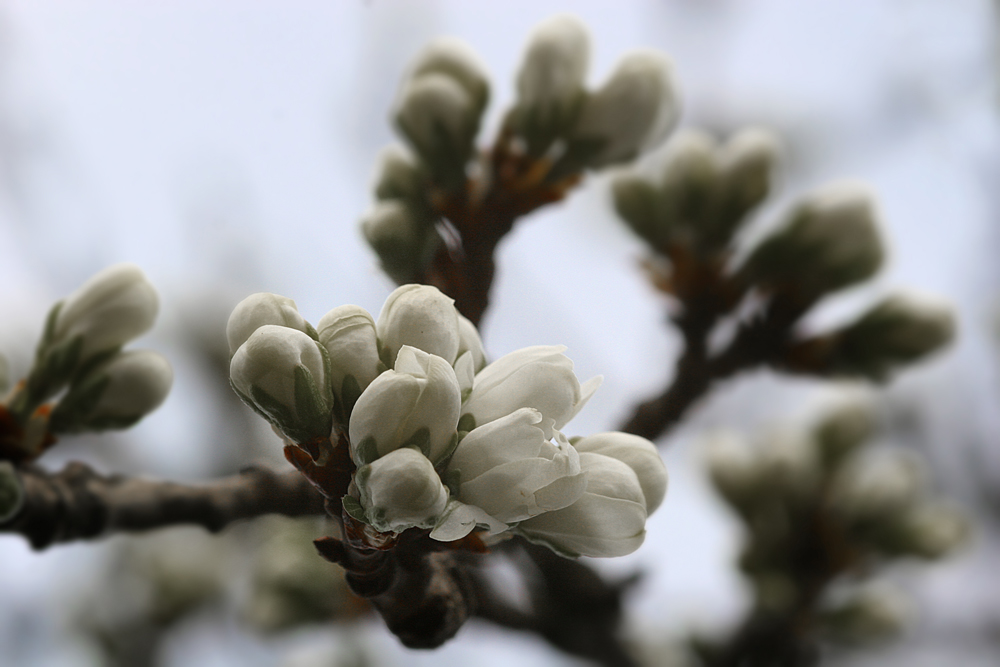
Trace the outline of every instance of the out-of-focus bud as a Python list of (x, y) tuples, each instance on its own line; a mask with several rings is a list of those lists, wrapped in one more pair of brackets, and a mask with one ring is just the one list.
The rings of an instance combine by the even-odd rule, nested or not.
[(514, 110), (513, 121), (519, 134), (525, 138), (529, 155), (536, 156), (543, 154), (554, 140), (570, 129), (584, 97), (584, 84), (589, 58), (589, 36), (585, 25), (573, 15), (563, 14), (552, 17), (537, 25), (529, 37), (524, 56), (517, 78), (518, 98)]
[(230, 355), (234, 355), (241, 345), (261, 326), (268, 324), (287, 327), (311, 334), (312, 328), (299, 313), (295, 303), (292, 299), (274, 294), (262, 292), (250, 295), (239, 303), (234, 309), (228, 321), (226, 331)]
[(714, 210), (717, 185), (716, 142), (709, 134), (695, 130), (686, 130), (678, 134), (670, 143), (664, 157), (663, 174), (661, 180), (661, 190), (666, 217), (676, 233), (682, 231), (689, 243), (695, 241), (702, 246), (705, 235), (713, 231), (710, 224)]
[(769, 613), (783, 614), (791, 610), (794, 606), (799, 596), (799, 592), (793, 580), (785, 572), (764, 571), (754, 575), (752, 579), (757, 607)]
[(767, 434), (759, 450), (759, 468), (762, 479), (766, 481), (768, 490), (790, 500), (803, 502), (816, 492), (820, 471), (816, 444), (808, 434), (796, 429), (776, 429)]
[(441, 240), (431, 219), (416, 209), (407, 201), (394, 199), (377, 202), (361, 222), (363, 236), (379, 257), (383, 269), (396, 283), (405, 283), (413, 281), (432, 258)]
[(380, 373), (378, 347), (374, 320), (368, 311), (356, 305), (344, 305), (333, 309), (320, 319), (317, 330), (320, 343), (326, 348), (330, 359), (330, 383), (344, 411), (343, 417), (346, 421), (359, 396)]
[(525, 408), (473, 430), (460, 442), (448, 465), (448, 473), (458, 476), (457, 497), (461, 502), (477, 506), (499, 521), (508, 524), (570, 505), (580, 497), (587, 485), (586, 477), (581, 470), (578, 452), (558, 433), (555, 443), (547, 441), (538, 425), (543, 416), (535, 410)]
[(867, 643), (881, 641), (897, 635), (905, 626), (912, 614), (908, 601), (896, 590), (887, 586), (870, 585), (856, 592), (845, 602), (820, 614), (824, 629), (842, 641), (858, 643)]
[(231, 362), (230, 371), (231, 383), (241, 399), (276, 426), (292, 441), (303, 442), (313, 438), (328, 436), (332, 425), (333, 402), (324, 356), (319, 343), (301, 331), (277, 325), (265, 325), (258, 328), (237, 351)]
[(854, 323), (835, 333), (832, 338), (833, 343), (825, 369), (827, 374), (841, 376), (862, 376), (878, 381), (884, 380), (897, 368), (912, 363), (939, 350), (951, 341), (955, 332), (955, 322), (952, 308), (947, 303), (924, 297), (898, 294), (888, 297), (870, 310)]
[(822, 459), (826, 465), (834, 468), (855, 452), (872, 434), (874, 429), (873, 416), (870, 408), (858, 401), (853, 400), (842, 405), (825, 416), (816, 427), (814, 432)]
[(587, 476), (587, 489), (576, 502), (566, 508), (544, 513), (520, 523), (516, 531), (531, 541), (542, 544), (564, 556), (618, 557), (634, 552), (642, 543), (645, 537), (646, 501), (638, 478), (628, 465), (616, 459), (591, 452), (582, 452), (580, 456), (580, 464)]
[(845, 288), (869, 278), (875, 274), (883, 262), (884, 252), (877, 225), (874, 200), (868, 189), (853, 183), (828, 187), (804, 199), (794, 211), (789, 222), (764, 240), (752, 251), (742, 269), (745, 279), (788, 295), (802, 305), (809, 305), (825, 294)]
[(772, 132), (759, 128), (746, 128), (731, 137), (719, 152), (721, 191), (720, 211), (718, 223), (720, 240), (728, 240), (737, 227), (751, 211), (767, 198), (771, 188), (773, 173), (781, 154), (780, 141)]
[(24, 499), (23, 489), (14, 466), (9, 462), (0, 460), (0, 526), (15, 517), (23, 505)]
[(365, 521), (377, 530), (384, 532), (400, 532), (412, 527), (431, 528), (445, 509), (448, 499), (448, 492), (430, 461), (416, 449), (405, 447), (391, 452), (360, 468), (355, 477), (355, 483), (360, 493), (360, 504), (365, 512)]
[(919, 506), (906, 517), (902, 524), (900, 540), (902, 548), (907, 552), (928, 559), (938, 559), (948, 555), (968, 541), (971, 530), (968, 520), (960, 508), (949, 503), (927, 503)]
[(900, 451), (879, 456), (854, 457), (843, 467), (835, 478), (830, 491), (830, 503), (832, 507), (850, 521), (859, 523), (893, 521), (911, 509), (924, 487), (925, 474), (918, 460)]
[(662, 192), (646, 179), (636, 174), (631, 173), (615, 178), (612, 183), (612, 193), (615, 210), (634, 232), (654, 248), (662, 252), (670, 239), (675, 227), (676, 220), (668, 214), (668, 207), (663, 198)]
[(356, 402), (349, 424), (352, 458), (357, 465), (367, 464), (397, 449), (413, 446), (418, 447), (435, 464), (449, 453), (455, 438), (461, 405), (460, 388), (452, 366), (440, 357), (406, 345), (399, 350), (394, 369), (382, 373), (367, 387)]
[(639, 50), (625, 56), (605, 84), (583, 102), (575, 126), (570, 135), (568, 153), (585, 152), (584, 166), (595, 169), (632, 160), (643, 151), (653, 148), (665, 139), (676, 123), (679, 116), (679, 103), (673, 79), (672, 68), (667, 58), (657, 51)]
[(621, 461), (630, 467), (637, 476), (646, 501), (647, 514), (652, 514), (661, 504), (667, 489), (667, 471), (655, 446), (648, 440), (639, 436), (620, 432), (606, 432), (588, 436), (576, 441), (574, 445), (579, 452), (589, 452), (604, 455)]
[(169, 362), (160, 354), (147, 350), (135, 350), (121, 353), (89, 370), (85, 376), (73, 382), (69, 390), (52, 412), (50, 419), (50, 430), (55, 433), (68, 433), (128, 428), (158, 407), (165, 399), (173, 382), (173, 373)]
[(473, 101), (478, 112), (482, 112), (488, 102), (489, 92), (489, 80), (482, 62), (476, 53), (466, 42), (452, 36), (443, 36), (431, 40), (414, 59), (410, 80), (415, 80), (429, 74), (440, 74), (454, 79), (466, 92)]
[(393, 367), (399, 350), (406, 345), (443, 358), (450, 364), (454, 363), (462, 343), (458, 313), (454, 306), (454, 300), (446, 296), (433, 286), (410, 284), (399, 287), (388, 296), (378, 317), (377, 330), (381, 343), (384, 360), (387, 366)]
[(758, 491), (763, 480), (757, 461), (752, 456), (747, 444), (733, 432), (720, 432), (712, 437), (706, 444), (706, 463), (712, 481), (715, 487), (731, 506), (742, 511), (758, 497)]
[(375, 197), (380, 200), (391, 200), (396, 199), (405, 200), (408, 204), (413, 205), (418, 202), (426, 203), (428, 184), (427, 176), (424, 170), (414, 162), (413, 158), (404, 147), (397, 145), (390, 145), (381, 152), (377, 177), (375, 187)]
[(466, 166), (473, 152), (473, 144), (479, 125), (479, 112), (475, 101), (465, 88), (454, 78), (441, 73), (428, 73), (405, 83), (394, 115), (397, 127), (404, 135), (440, 185), (450, 189), (461, 188), (465, 182)]
[(508, 354), (487, 366), (476, 376), (471, 394), (463, 406), (463, 414), (471, 415), (475, 426), (480, 426), (525, 407), (535, 408), (543, 415), (541, 426), (547, 440), (578, 413), (596, 390), (602, 379), (599, 375), (581, 385), (573, 371), (573, 362), (563, 354), (565, 346), (531, 346)]

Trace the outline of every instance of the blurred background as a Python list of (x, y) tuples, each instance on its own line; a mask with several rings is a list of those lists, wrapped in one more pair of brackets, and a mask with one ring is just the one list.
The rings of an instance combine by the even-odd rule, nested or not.
[[(877, 281), (819, 309), (814, 325), (835, 323), (891, 288), (905, 287), (946, 297), (959, 311), (960, 334), (953, 349), (879, 389), (754, 373), (727, 383), (700, 405), (662, 447), (672, 482), (665, 504), (649, 522), (646, 545), (630, 557), (594, 564), (612, 577), (645, 572), (629, 601), (629, 632), (643, 645), (692, 633), (720, 633), (741, 617), (748, 595), (733, 565), (740, 541), (738, 525), (707, 485), (700, 446), (708, 433), (808, 421), (843, 392), (861, 393), (877, 407), (881, 437), (925, 452), (938, 490), (964, 503), (976, 516), (976, 537), (962, 553), (943, 564), (900, 569), (891, 574), (912, 596), (911, 622), (899, 642), (838, 656), (845, 665), (993, 665), (1000, 650), (1000, 541), (1000, 394), (997, 347), (1000, 336), (1000, 148), (997, 5), (986, 0), (756, 0), (632, 0), (621, 2), (339, 0), (335, 2), (6, 0), (0, 3), (0, 282), (0, 346), (16, 378), (26, 372), (47, 309), (102, 267), (125, 260), (141, 265), (161, 294), (161, 317), (141, 346), (163, 351), (175, 364), (175, 388), (163, 407), (126, 434), (68, 439), (41, 462), (51, 469), (80, 458), (100, 469), (192, 481), (225, 475), (256, 461), (280, 465), (278, 441), (234, 401), (228, 386), (224, 326), (233, 304), (255, 291), (291, 296), (312, 323), (337, 304), (356, 303), (376, 313), (393, 286), (360, 236), (356, 223), (372, 202), (371, 181), (379, 149), (395, 140), (388, 117), (407, 62), (430, 37), (449, 33), (470, 42), (493, 76), (492, 98), (481, 142), (488, 143), (513, 95), (513, 80), (527, 34), (537, 22), (563, 10), (577, 13), (593, 31), (590, 85), (598, 85), (624, 51), (638, 47), (661, 48), (673, 61), (686, 108), (681, 125), (726, 134), (747, 124), (771, 127), (787, 142), (781, 194), (759, 215), (764, 226), (795, 196), (831, 180), (862, 179), (878, 193), (891, 262)], [(0, 665), (298, 665), (577, 664), (536, 638), (472, 623), (439, 652), (411, 653), (346, 598), (327, 569), (311, 574), (331, 596), (316, 616), (345, 618), (280, 630), (288, 614), (260, 597), (260, 582), (310, 565), (281, 548), (267, 565), (268, 542), (283, 531), (299, 531), (305, 547), (324, 527), (261, 523), (232, 528), (221, 540), (190, 529), (60, 547), (36, 554), (20, 538), (0, 537)], [(567, 200), (523, 219), (500, 247), (499, 270), (482, 335), (493, 358), (529, 344), (565, 344), (581, 378), (604, 374), (604, 386), (569, 428), (572, 435), (614, 429), (637, 402), (663, 388), (680, 344), (665, 322), (666, 305), (638, 268), (645, 250), (611, 211), (606, 174), (591, 175)], [(652, 664), (672, 664), (666, 651), (653, 651)]]

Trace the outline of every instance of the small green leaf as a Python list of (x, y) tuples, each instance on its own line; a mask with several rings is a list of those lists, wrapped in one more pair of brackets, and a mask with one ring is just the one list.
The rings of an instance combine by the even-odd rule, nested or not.
[(368, 523), (365, 510), (357, 499), (350, 495), (345, 495), (342, 499), (342, 505), (344, 510), (353, 518), (364, 523)]

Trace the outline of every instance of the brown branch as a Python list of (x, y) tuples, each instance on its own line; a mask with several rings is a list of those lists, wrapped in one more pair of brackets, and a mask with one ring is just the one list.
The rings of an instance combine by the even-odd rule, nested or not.
[(299, 472), (280, 473), (263, 468), (252, 468), (234, 476), (197, 486), (117, 475), (102, 476), (83, 463), (71, 462), (60, 472), (52, 473), (33, 466), (20, 468), (19, 473), (24, 495), (24, 504), (16, 516), (0, 526), (0, 532), (24, 535), (35, 549), (42, 549), (56, 543), (101, 537), (118, 532), (138, 532), (184, 524), (201, 526), (212, 532), (218, 532), (234, 521), (272, 513), (293, 516), (324, 515), (323, 498)]

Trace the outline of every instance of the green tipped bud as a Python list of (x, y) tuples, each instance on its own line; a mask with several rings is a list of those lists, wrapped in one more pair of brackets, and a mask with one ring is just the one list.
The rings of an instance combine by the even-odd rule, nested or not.
[(165, 399), (172, 385), (173, 373), (169, 362), (160, 354), (147, 350), (134, 350), (118, 354), (90, 370), (81, 378), (74, 381), (67, 393), (52, 412), (50, 420), (50, 430), (55, 433), (72, 433), (127, 428), (157, 408)]
[(864, 442), (870, 438), (874, 430), (874, 419), (870, 408), (858, 402), (846, 403), (824, 417), (815, 428), (815, 435), (823, 461), (827, 466), (836, 467), (859, 448)]
[(367, 241), (379, 256), (382, 268), (393, 280), (400, 284), (413, 282), (430, 261), (441, 240), (431, 220), (407, 203), (400, 200), (379, 201), (362, 221), (362, 231)]
[(380, 156), (378, 172), (375, 187), (376, 198), (380, 200), (404, 200), (407, 204), (427, 206), (427, 194), (429, 183), (427, 175), (402, 146), (393, 145), (384, 148)]
[(718, 176), (715, 140), (704, 132), (690, 130), (681, 133), (671, 142), (666, 153), (662, 183), (662, 195), (670, 224), (683, 228), (686, 235), (700, 241), (712, 232), (710, 223), (716, 195)]
[(788, 223), (768, 237), (753, 250), (741, 270), (746, 279), (787, 295), (807, 306), (828, 293), (845, 288), (872, 277), (883, 263), (884, 252), (877, 226), (874, 200), (866, 188), (848, 184), (829, 187), (806, 198), (796, 207)]
[(721, 184), (719, 218), (717, 222), (719, 240), (726, 242), (750, 212), (766, 199), (770, 192), (774, 169), (780, 155), (780, 142), (773, 133), (759, 128), (748, 128), (737, 133), (724, 145), (719, 153), (720, 178)]
[(551, 18), (536, 26), (529, 39), (517, 78), (518, 99), (512, 116), (514, 128), (526, 141), (528, 153), (534, 156), (542, 155), (551, 146), (552, 142), (571, 128), (585, 95), (584, 84), (589, 58), (589, 35), (586, 27), (578, 18), (564, 13)]
[(884, 380), (897, 368), (913, 363), (941, 349), (954, 338), (955, 322), (952, 308), (944, 302), (904, 295), (894, 295), (887, 298), (870, 310), (858, 320), (833, 335), (832, 344), (825, 366), (826, 373), (839, 376), (859, 376), (878, 381)]
[(461, 86), (469, 96), (480, 114), (487, 105), (489, 94), (489, 83), (485, 68), (475, 51), (464, 41), (455, 37), (446, 36), (436, 38), (429, 42), (415, 58), (409, 79), (415, 80), (429, 74), (440, 74), (451, 78)]
[(23, 505), (24, 499), (24, 493), (15, 468), (10, 462), (0, 460), (0, 525), (9, 521), (17, 515)]
[(480, 111), (474, 98), (463, 85), (454, 78), (441, 73), (430, 72), (408, 81), (401, 91), (394, 115), (397, 128), (405, 136), (439, 185), (450, 190), (462, 189), (466, 180), (466, 167), (472, 155), (480, 120)]

